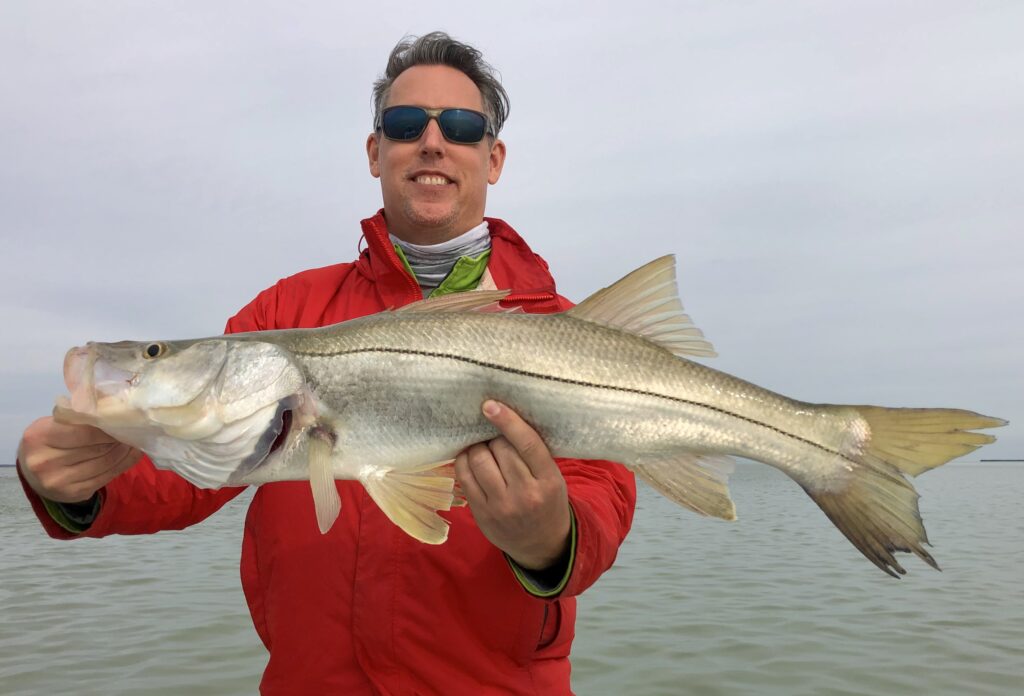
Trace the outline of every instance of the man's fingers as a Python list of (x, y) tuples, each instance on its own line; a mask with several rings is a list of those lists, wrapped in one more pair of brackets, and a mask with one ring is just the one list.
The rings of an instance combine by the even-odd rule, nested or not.
[(119, 444), (113, 449), (109, 449), (104, 454), (86, 461), (79, 462), (69, 468), (69, 482), (77, 484), (96, 479), (105, 479), (101, 485), (105, 484), (121, 473), (132, 467), (142, 457), (142, 452), (126, 445)]
[(472, 473), (474, 479), (489, 501), (496, 500), (503, 496), (508, 484), (487, 443), (479, 443), (467, 449), (468, 466)]
[(127, 449), (123, 459), (111, 470), (117, 475), (126, 471), (136, 465), (141, 460), (144, 455), (142, 451), (132, 447), (127, 448)]
[(534, 476), (528, 465), (524, 462), (519, 453), (505, 436), (501, 436), (490, 441), (488, 446), (497, 464), (504, 479), (510, 487), (534, 481)]
[(26, 429), (18, 448), (18, 461), (25, 480), (40, 495), (57, 502), (74, 502), (87, 499), (99, 488), (136, 463), (142, 455), (140, 451), (116, 441), (108, 435), (90, 426), (68, 425), (57, 423), (49, 416), (35, 421)]
[[(48, 453), (50, 462), (53, 466), (66, 467), (75, 467), (81, 465), (83, 469), (89, 469), (88, 463), (108, 458), (118, 447), (117, 443), (103, 443), (72, 449), (51, 448)], [(103, 465), (103, 461), (98, 462)]]
[(50, 419), (50, 424), (44, 435), (46, 444), (56, 449), (74, 449), (88, 446), (114, 443), (118, 441), (95, 427), (84, 425), (68, 425), (55, 422)]
[(455, 458), (455, 469), (457, 481), (470, 505), (478, 505), (487, 501), (487, 497), (485, 493), (477, 482), (472, 470), (469, 465), (469, 458), (467, 452), (464, 451)]
[(486, 400), (482, 407), (483, 413), (499, 430), (517, 452), (534, 477), (540, 479), (558, 471), (547, 447), (537, 432), (516, 413), (505, 405), (493, 400)]
[(135, 449), (125, 446), (123, 451), (118, 458), (116, 458), (108, 468), (100, 471), (91, 479), (87, 482), (82, 482), (94, 490), (98, 490), (122, 473), (136, 464), (143, 453)]

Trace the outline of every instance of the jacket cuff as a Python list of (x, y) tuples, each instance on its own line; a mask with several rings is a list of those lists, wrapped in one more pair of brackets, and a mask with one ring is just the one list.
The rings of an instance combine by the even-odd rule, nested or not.
[(570, 503), (570, 535), (568, 549), (551, 567), (541, 570), (531, 570), (522, 567), (507, 554), (504, 555), (515, 577), (526, 592), (535, 597), (543, 599), (552, 599), (561, 593), (567, 585), (571, 577), (576, 555), (577, 539), (577, 528), (575, 514)]
[(90, 499), (82, 503), (72, 504), (67, 504), (49, 500), (40, 496), (42, 504), (54, 522), (67, 531), (73, 534), (81, 534), (89, 528), (99, 512), (100, 504), (100, 495), (96, 492)]
[(78, 533), (70, 532), (53, 518), (46, 506), (46, 501), (30, 487), (22, 472), (20, 462), (16, 460), (16, 470), (25, 495), (30, 504), (33, 512), (48, 536), (55, 539), (66, 540), (81, 538), (87, 535), (87, 532)]

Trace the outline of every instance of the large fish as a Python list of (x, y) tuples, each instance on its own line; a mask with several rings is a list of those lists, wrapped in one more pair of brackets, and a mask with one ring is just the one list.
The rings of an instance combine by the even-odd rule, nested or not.
[(733, 454), (779, 468), (801, 485), (839, 529), (868, 559), (893, 577), (905, 572), (892, 552), (912, 552), (937, 569), (918, 511), (917, 494), (908, 479), (995, 440), (992, 436), (970, 431), (1004, 425), (1005, 421), (962, 410), (825, 405), (792, 400), (687, 359), (715, 353), (685, 313), (676, 292), (674, 258), (664, 257), (644, 266), (563, 314), (541, 315), (496, 311), (504, 292), (479, 291), (443, 297), (322, 328), (259, 332), (181, 341), (94, 343), (68, 351), (64, 376), (71, 396), (59, 399), (54, 415), (63, 422), (91, 424), (147, 453), (155, 463), (204, 488), (310, 479), (320, 530), (327, 531), (339, 513), (340, 501), (333, 479), (357, 479), (391, 520), (423, 543), (443, 543), (449, 524), (436, 511), (450, 509), (455, 493), (451, 460), (464, 448), (498, 434), (481, 413), (481, 402), (492, 398), (508, 404), (536, 428), (555, 456), (620, 461), (665, 496), (699, 513), (727, 519), (736, 518), (725, 480)]

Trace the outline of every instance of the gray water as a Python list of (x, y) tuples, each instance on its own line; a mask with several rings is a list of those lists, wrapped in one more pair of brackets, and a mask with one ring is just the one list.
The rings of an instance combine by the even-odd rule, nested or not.
[[(614, 568), (582, 597), (573, 656), (573, 685), (578, 694), (1024, 694), (1024, 464), (951, 464), (918, 480), (922, 511), (942, 574), (908, 556), (909, 575), (897, 581), (882, 574), (847, 543), (795, 484), (768, 467), (741, 463), (731, 483), (740, 518), (734, 524), (702, 519), (643, 489), (634, 526)], [(254, 694), (267, 656), (252, 628), (237, 577), (241, 529), (248, 496), (238, 499), (197, 528), (147, 537), (59, 542), (46, 539), (28, 508), (12, 469), (0, 469), (0, 692), (6, 696), (48, 694)]]

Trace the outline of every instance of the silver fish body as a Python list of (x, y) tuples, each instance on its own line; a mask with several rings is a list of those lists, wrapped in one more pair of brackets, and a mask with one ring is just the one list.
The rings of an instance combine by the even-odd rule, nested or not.
[[(666, 257), (646, 266), (563, 314), (533, 315), (486, 311), (501, 294), (473, 293), (421, 303), (319, 329), (260, 332), (181, 342), (115, 345), (142, 358), (125, 359), (100, 343), (72, 352), (66, 372), (72, 399), (57, 410), (68, 421), (91, 422), (145, 451), (157, 462), (206, 487), (310, 479), (322, 529), (338, 514), (333, 479), (359, 479), (390, 518), (420, 540), (440, 544), (448, 530), (435, 511), (452, 505), (451, 471), (442, 466), (464, 448), (497, 435), (479, 408), (487, 398), (505, 402), (535, 427), (555, 456), (620, 461), (666, 496), (698, 512), (727, 519), (736, 516), (726, 485), (730, 455), (742, 456), (774, 466), (798, 482), (852, 542), (874, 563), (890, 574), (904, 573), (892, 551), (912, 551), (933, 566), (913, 489), (904, 475), (916, 475), (994, 439), (970, 430), (1001, 425), (1002, 421), (959, 410), (833, 406), (795, 401), (686, 358), (714, 353), (684, 313), (676, 295), (672, 258)], [(82, 376), (113, 371), (164, 386), (157, 397), (124, 401), (134, 388), (125, 386), (117, 399)], [(191, 370), (188, 379), (165, 374), (153, 379), (154, 365), (176, 359)], [(176, 396), (166, 383), (184, 384)]]
[[(618, 461), (629, 464), (670, 458), (678, 451), (731, 454), (757, 459), (809, 479), (840, 475), (834, 468), (810, 466), (802, 450), (823, 441), (833, 451), (846, 432), (845, 418), (823, 412), (673, 354), (640, 337), (564, 314), (552, 315), (465, 313), (459, 315), (386, 313), (307, 333), (283, 332), (273, 339), (297, 358), (313, 390), (339, 417), (338, 448), (353, 466), (409, 467), (450, 458), (469, 445), (496, 436), (493, 426), (480, 413), (480, 403), (494, 398), (512, 407), (537, 429), (555, 456)], [(268, 472), (254, 473), (251, 482), (275, 480)], [(299, 461), (290, 477), (306, 477)]]

